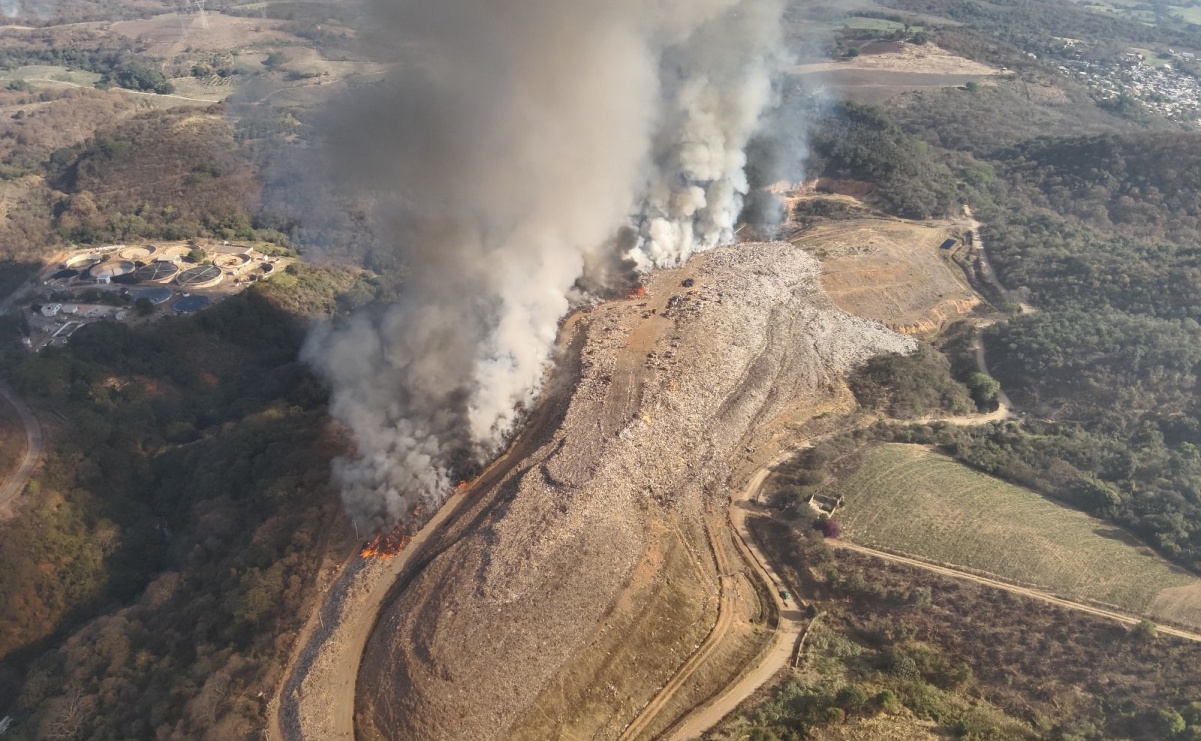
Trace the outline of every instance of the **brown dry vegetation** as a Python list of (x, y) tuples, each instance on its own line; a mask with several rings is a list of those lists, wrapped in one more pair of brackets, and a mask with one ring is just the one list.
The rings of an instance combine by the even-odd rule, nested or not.
[[(98, 228), (104, 220), (117, 232), (121, 227), (112, 225), (115, 218), (137, 218), (152, 226), (188, 228), (199, 224), (211, 229), (227, 226), (237, 229), (248, 225), (256, 206), (258, 188), (255, 172), (234, 141), (232, 128), (219, 110), (180, 109), (150, 112), (99, 132), (94, 140), (62, 174), (55, 184), (72, 196), (69, 208), (60, 219), (61, 229)], [(129, 228), (136, 234), (139, 227), (135, 224)]]
[(9, 166), (33, 167), (45, 161), (54, 150), (81, 142), (93, 135), (96, 131), (132, 114), (137, 110), (137, 106), (121, 95), (111, 92), (79, 88), (53, 90), (47, 89), (29, 93), (10, 91), (0, 92), (0, 161)]
[(0, 485), (7, 481), (10, 475), (17, 467), (26, 450), (27, 442), (25, 429), (15, 409), (6, 399), (0, 398)]
[[(1023, 722), (1031, 735), (1056, 737), (1059, 732), (1102, 732), (1105, 737), (1157, 739), (1155, 713), (1162, 709), (1182, 710), (1190, 703), (1201, 700), (1201, 689), (1195, 681), (1195, 667), (1201, 659), (1201, 644), (1165, 636), (1147, 640), (1117, 623), (1030, 599), (984, 585), (949, 578), (845, 550), (831, 552), (811, 540), (808, 522), (791, 525), (763, 518), (754, 523), (761, 540), (783, 566), (784, 577), (814, 599), (817, 609), (825, 611), (824, 624), (863, 647), (861, 682), (883, 678), (877, 657), (885, 657), (891, 646), (931, 647), (948, 667), (963, 661), (971, 670), (955, 690), (957, 696), (986, 703)], [(931, 604), (917, 607), (887, 595), (909, 594), (917, 587), (930, 589)], [(847, 737), (824, 731), (817, 738)]]
[(206, 14), (208, 29), (204, 28), (195, 16), (183, 16), (177, 13), (159, 15), (152, 18), (117, 22), (108, 26), (109, 31), (137, 42), (140, 51), (161, 58), (171, 58), (186, 51), (190, 54), (236, 49), (259, 44), (292, 44), (304, 41), (280, 29), (284, 21), (251, 17), (235, 17), (210, 11)]

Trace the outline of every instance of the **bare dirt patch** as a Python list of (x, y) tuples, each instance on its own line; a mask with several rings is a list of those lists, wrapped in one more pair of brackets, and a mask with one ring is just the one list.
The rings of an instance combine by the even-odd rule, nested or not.
[(793, 74), (806, 74), (826, 72), (837, 70), (881, 70), (914, 74), (953, 75), (963, 75), (985, 77), (1001, 74), (1002, 70), (958, 56), (931, 43), (920, 45), (904, 43), (896, 43), (880, 47), (871, 53), (864, 53), (856, 57), (843, 60), (804, 64), (790, 68)]
[(918, 45), (890, 41), (884, 46), (866, 48), (865, 52), (854, 58), (800, 64), (789, 69), (792, 74), (804, 77), (815, 87), (829, 88), (843, 97), (859, 102), (877, 104), (909, 91), (961, 86), (1006, 74), (1001, 70), (952, 54), (932, 44)]
[(187, 49), (192, 53), (221, 51), (265, 44), (302, 43), (300, 39), (278, 28), (285, 22), (268, 19), (237, 17), (211, 12), (206, 14), (207, 29), (196, 14), (188, 15), (175, 13), (160, 15), (144, 20), (114, 22), (108, 27), (111, 32), (133, 39), (141, 39), (147, 54), (162, 58), (171, 58)]
[(1201, 582), (1188, 585), (1170, 588), (1161, 591), (1153, 600), (1148, 609), (1150, 613), (1171, 621), (1196, 626), (1201, 626)]
[(957, 233), (957, 229), (947, 224), (913, 222), (887, 219), (862, 219), (823, 224), (798, 234), (791, 241), (809, 250), (822, 262), (822, 286), (837, 306), (848, 313), (880, 321), (900, 332), (917, 335), (934, 335), (947, 323), (972, 312), (980, 303), (958, 267), (949, 259), (950, 250), (940, 249), (943, 243)]

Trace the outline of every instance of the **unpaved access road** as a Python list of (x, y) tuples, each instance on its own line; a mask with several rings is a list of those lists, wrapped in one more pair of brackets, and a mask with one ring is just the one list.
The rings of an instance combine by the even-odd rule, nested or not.
[(667, 737), (673, 741), (683, 741), (696, 738), (719, 722), (780, 670), (791, 663), (796, 647), (807, 621), (795, 601), (795, 596), (785, 600), (781, 595), (784, 586), (768, 559), (755, 542), (747, 525), (747, 513), (761, 510), (756, 501), (763, 485), (772, 471), (774, 466), (767, 466), (759, 470), (742, 490), (732, 498), (729, 513), (738, 548), (768, 588), (777, 607), (780, 619), (772, 641), (749, 669), (712, 701), (685, 718)]
[(381, 605), (397, 578), (428, 539), (458, 508), (464, 498), (458, 493), (445, 503), (399, 555), (384, 562), (386, 575), (369, 581), (372, 587), (360, 610), (355, 611), (343, 631), (347, 639), (340, 646), (339, 669), (322, 693), (323, 701), (329, 702), (335, 714), (336, 734), (329, 741), (355, 741), (354, 724), (355, 690), (361, 654), (374, 626)]
[(43, 450), (43, 434), (40, 424), (27, 404), (9, 388), (7, 384), (0, 380), (0, 392), (16, 410), (26, 432), (26, 451), (20, 463), (0, 490), (0, 507), (5, 506), (25, 489), (40, 458)]
[[(781, 620), (770, 647), (760, 656), (755, 665), (715, 699), (689, 716), (666, 737), (672, 741), (687, 741), (700, 738), (703, 733), (716, 725), (777, 673), (792, 662), (800, 636), (808, 622), (791, 601), (784, 601), (779, 595), (783, 584), (752, 537), (746, 525), (747, 513), (762, 510), (756, 501), (758, 494), (774, 466), (768, 466), (759, 470), (731, 505), (730, 517), (741, 548), (745, 547), (756, 570), (770, 586), (780, 609)], [(828, 541), (833, 547), (859, 552), (892, 562), (912, 566), (945, 576), (991, 586), (1015, 594), (1129, 625), (1137, 625), (1143, 618), (1063, 598), (1038, 590), (1022, 587), (944, 566), (880, 551), (845, 541)], [(1158, 627), (1159, 633), (1201, 643), (1201, 634), (1162, 625)]]
[(718, 604), (718, 617), (713, 627), (700, 645), (627, 727), (619, 737), (619, 741), (632, 741), (640, 736), (658, 716), (679, 690), (708, 659), (725, 638), (733, 621), (734, 601), (735, 601), (733, 579), (728, 565), (724, 563), (724, 552), (720, 545), (714, 544), (713, 549), (717, 562), (721, 593)]
[[(366, 567), (380, 570), (363, 581), (369, 585), (369, 593), (355, 606), (338, 630), (343, 639), (336, 643), (337, 655), (332, 659), (337, 670), (323, 677), (319, 685), (302, 687), (305, 677), (296, 674), (302, 655), (311, 649), (310, 642), (323, 640), (314, 636), (327, 600), (340, 598), (335, 585), (344, 578), (355, 578), (351, 571), (364, 563), (357, 551), (344, 563), (333, 585), (319, 598), (320, 602), (297, 640), (297, 651), (286, 670), (277, 709), (271, 715), (268, 731), (270, 741), (302, 741), (308, 738), (295, 723), (285, 721), (283, 716), (299, 717), (301, 703), (320, 703), (328, 707), (333, 716), (333, 730), (322, 741), (354, 741), (355, 691), (361, 655), (375, 625), (380, 608), (396, 580), (435, 533), (456, 514), (480, 482), (454, 493), (396, 557), (383, 561), (375, 559), (367, 563)], [(503, 466), (508, 456), (498, 460), (492, 467)], [(486, 472), (480, 481), (490, 483), (490, 476)]]
[[(966, 580), (1004, 590), (1011, 593), (1035, 599), (1069, 609), (1112, 620), (1127, 625), (1135, 625), (1141, 622), (1144, 618), (1099, 607), (1059, 597), (1039, 590), (1023, 587), (945, 566), (877, 550), (845, 541), (828, 541), (833, 547), (862, 553), (895, 563), (911, 566), (952, 578)], [(1168, 626), (1158, 625), (1158, 632), (1191, 641), (1201, 642), (1201, 634)]]

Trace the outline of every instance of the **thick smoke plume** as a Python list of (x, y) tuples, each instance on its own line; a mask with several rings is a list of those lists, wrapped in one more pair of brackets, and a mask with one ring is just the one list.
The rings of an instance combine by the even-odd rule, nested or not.
[(418, 503), (438, 503), (454, 485), (454, 471), (495, 454), (538, 389), (551, 356), (559, 321), (584, 290), (633, 265), (642, 270), (680, 263), (693, 253), (730, 240), (747, 191), (745, 150), (773, 96), (773, 77), (781, 61), (779, 0), (379, 0), (374, 4), (376, 34), (406, 56), (387, 81), (339, 103), (326, 128), (331, 160), (348, 186), (373, 192), (381, 225), (407, 269), (402, 300), (385, 312), (355, 317), (345, 326), (324, 328), (311, 337), (304, 354), (332, 386), (332, 410), (357, 436), (358, 456), (337, 461), (335, 470), (348, 510), (358, 520), (386, 526), (402, 518)]

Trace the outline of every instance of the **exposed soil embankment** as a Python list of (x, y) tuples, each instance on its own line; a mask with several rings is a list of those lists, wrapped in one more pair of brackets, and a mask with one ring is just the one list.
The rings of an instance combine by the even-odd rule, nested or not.
[(822, 293), (820, 265), (801, 250), (785, 243), (727, 247), (696, 258), (684, 269), (653, 275), (645, 297), (601, 305), (568, 326), (582, 346), (579, 382), (562, 419), (539, 448), (510, 470), (436, 549), (437, 555), (385, 604), (364, 654), (356, 695), (356, 733), (359, 739), (475, 739), (571, 737), (616, 738), (715, 626), (719, 576), (705, 521), (727, 503), (731, 467), (749, 448), (838, 395), (846, 369), (876, 353), (910, 349), (913, 342), (877, 324), (841, 313)]

